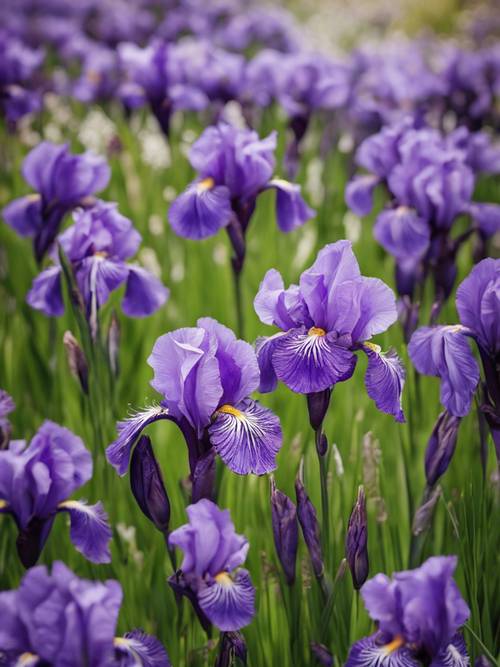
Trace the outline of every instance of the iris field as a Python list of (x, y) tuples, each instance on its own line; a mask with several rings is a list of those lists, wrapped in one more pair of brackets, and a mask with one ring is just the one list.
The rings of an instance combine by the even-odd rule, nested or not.
[[(149, 102), (132, 109), (116, 91), (82, 100), (66, 85), (58, 90), (54, 72), (62, 70), (74, 82), (85, 62), (83, 53), (67, 61), (59, 42), (26, 26), (7, 21), (4, 31), (30, 48), (43, 47), (45, 54), (36, 83), (43, 102), (26, 117), (11, 119), (5, 106), (1, 133), (0, 206), (36, 191), (22, 176), (23, 160), (40, 142), (67, 143), (73, 155), (93, 149), (110, 164), (108, 185), (90, 196), (114, 203), (142, 236), (137, 260), (169, 289), (169, 298), (148, 317), (132, 317), (123, 313), (124, 282), (92, 311), (87, 301), (79, 307), (75, 268), (57, 243), (37, 263), (31, 238), (21, 235), (5, 214), (0, 226), (0, 387), (12, 397), (15, 407), (2, 422), (3, 441), (0, 456), (0, 503), (6, 486), (2, 457), (15, 440), (30, 440), (46, 419), (65, 427), (81, 438), (93, 457), (93, 477), (71, 496), (94, 504), (101, 500), (112, 531), (110, 563), (92, 563), (71, 545), (66, 513), (57, 516), (36, 562), (49, 567), (61, 560), (81, 579), (119, 581), (123, 594), (115, 636), (137, 627), (158, 639), (174, 666), (243, 664), (244, 660), (222, 642), (246, 643), (247, 665), (344, 665), (355, 642), (378, 631), (352, 578), (347, 558), (359, 547), (370, 564), (362, 579), (417, 568), (432, 556), (456, 555), (455, 581), (471, 613), (461, 627), (469, 658), (452, 655), (448, 662), (415, 648), (419, 640), (403, 638), (412, 654), (388, 653), (382, 658), (349, 659), (351, 665), (495, 664), (500, 655), (499, 473), (492, 432), (498, 425), (498, 405), (488, 383), (472, 336), (470, 346), (482, 375), (451, 438), (458, 438), (432, 488), (432, 503), (417, 513), (429, 496), (423, 464), (430, 436), (443, 407), (440, 398), (440, 378), (418, 373), (408, 353), (408, 339), (400, 319), (372, 338), (383, 352), (394, 348), (406, 370), (402, 399), (404, 423), (376, 407), (364, 384), (369, 357), (360, 353), (351, 378), (335, 383), (322, 428), (327, 440), (326, 452), (319, 457), (304, 393), (295, 393), (281, 381), (274, 392), (251, 394), (281, 421), (282, 439), (274, 471), (264, 474), (235, 474), (218, 455), (212, 488), (205, 494), (230, 513), (236, 532), (249, 540), (245, 564), (255, 588), (255, 615), (246, 626), (220, 632), (216, 623), (204, 630), (188, 598), (176, 595), (167, 581), (182, 564), (182, 551), (166, 547), (167, 534), (187, 523), (192, 486), (186, 441), (176, 424), (166, 419), (146, 426), (169, 500), (168, 529), (161, 531), (144, 515), (131, 489), (131, 471), (120, 477), (106, 457), (106, 449), (117, 437), (116, 423), (169, 397), (152, 389), (153, 370), (147, 361), (159, 336), (184, 327), (195, 327), (199, 318), (212, 317), (250, 343), (280, 330), (260, 322), (253, 303), (268, 269), (278, 269), (286, 286), (296, 283), (324, 246), (349, 238), (362, 275), (381, 279), (401, 299), (401, 283), (395, 279), (395, 259), (372, 234), (378, 214), (395, 203), (385, 178), (375, 190), (373, 211), (357, 216), (346, 203), (346, 187), (362, 169), (353, 156), (364, 139), (420, 113), (434, 93), (393, 105), (390, 113), (380, 113), (378, 128), (349, 117), (350, 102), (308, 108), (308, 126), (299, 144), (295, 173), (290, 173), (291, 117), (278, 96), (246, 117), (261, 140), (276, 130), (274, 176), (297, 183), (314, 216), (287, 234), (278, 227), (275, 188), (260, 193), (245, 236), (246, 250), (237, 293), (231, 261), (235, 249), (224, 227), (207, 239), (183, 238), (169, 224), (169, 207), (194, 179), (208, 177), (190, 165), (188, 151), (207, 126), (226, 121), (242, 127), (245, 117), (231, 106), (251, 107), (247, 97), (211, 98), (201, 110), (179, 108), (169, 118), (168, 138), (161, 132)], [(274, 541), (271, 496), (272, 483), (297, 505), (295, 482), (299, 474), (315, 510), (322, 553), (324, 575), (318, 577), (299, 523), (295, 582), (288, 584)], [(492, 209), (489, 234), (482, 234), (480, 251), (475, 232), (465, 236), (451, 262), (458, 272), (437, 310), (432, 276), (441, 259), (420, 279), (411, 299), (420, 303), (418, 326), (458, 323), (455, 292), (481, 258), (498, 256), (498, 212)], [(20, 523), (0, 504), (0, 591), (17, 589), (26, 571), (15, 548)], [(25, 300), (35, 277), (53, 262), (60, 262), (64, 314), (50, 318)], [(24, 664), (21, 653), (36, 653), (34, 645), (10, 654), (5, 635), (16, 632), (5, 620), (0, 632), (0, 664), (156, 665), (131, 653), (109, 662), (77, 655), (65, 663), (38, 657)], [(474, 201), (500, 205), (498, 167), (474, 171)], [(455, 109), (456, 126), (486, 133), (497, 152), (493, 94), (491, 113), (469, 123), (470, 108)], [(346, 550), (349, 520), (361, 485), (367, 500), (359, 519), (368, 540)], [(446, 627), (450, 613), (437, 592), (421, 613)], [(70, 330), (84, 356), (85, 391), (75, 369), (75, 353), (67, 341)], [(468, 229), (467, 214), (461, 210), (454, 218), (452, 236), (456, 238)], [(118, 40), (147, 45), (154, 29)], [(59, 233), (73, 224), (77, 203), (64, 212)], [(492, 317), (499, 322), (498, 272), (496, 268)], [(490, 326), (497, 345), (492, 367), (498, 384), (498, 324)], [(90, 38), (116, 53), (117, 43), (96, 33)], [(169, 15), (162, 3), (142, 3), (142, 10)], [(83, 25), (84, 17), (68, 12), (66, 17)], [(4, 16), (20, 16), (8, 2)], [(458, 393), (465, 372), (458, 364)], [(158, 164), (144, 153), (147, 141)], [(32, 493), (20, 484), (11, 493)], [(248, 49), (240, 49), (248, 61), (255, 55)], [(34, 81), (18, 84), (34, 90)], [(438, 105), (440, 117), (450, 110)], [(210, 382), (199, 391), (210, 392)]]

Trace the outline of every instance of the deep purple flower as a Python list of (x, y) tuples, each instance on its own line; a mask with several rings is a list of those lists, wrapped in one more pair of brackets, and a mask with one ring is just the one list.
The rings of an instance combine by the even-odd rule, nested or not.
[(6, 448), (10, 439), (11, 431), (11, 427), (9, 419), (7, 417), (15, 408), (15, 404), (11, 396), (4, 390), (0, 388), (0, 450)]
[(346, 536), (346, 556), (351, 572), (354, 588), (358, 591), (366, 580), (368, 576), (369, 569), (368, 550), (367, 546), (368, 536), (367, 516), (366, 507), (366, 500), (363, 487), (359, 486), (357, 499), (350, 516)]
[(46, 421), (28, 445), (23, 441), (11, 441), (9, 448), (0, 452), (0, 513), (12, 515), (18, 529), (17, 548), (19, 556), (26, 568), (36, 563), (48, 537), (57, 513), (68, 512), (71, 520), (70, 537), (75, 547), (88, 559), (96, 563), (110, 562), (110, 554), (108, 544), (112, 535), (102, 504), (89, 505), (84, 501), (73, 500), (69, 497), (92, 477), (92, 457), (81, 440), (70, 431), (50, 421)]
[(379, 279), (362, 276), (349, 241), (339, 241), (323, 247), (312, 267), (303, 272), (298, 285), (291, 285), (286, 291), (281, 276), (274, 268), (267, 272), (254, 301), (255, 310), (263, 323), (279, 327), (283, 332), (257, 341), (257, 353), (261, 370), (260, 391), (272, 391), (279, 379), (295, 392), (309, 394), (323, 391), (352, 376), (356, 363), (355, 351), (361, 350), (369, 357), (365, 381), (368, 393), (381, 411), (392, 414), (397, 421), (404, 421), (401, 403), (401, 396), (405, 375), (401, 362), (394, 352), (383, 354), (378, 346), (369, 341), (373, 336), (386, 330), (397, 318), (395, 298), (392, 290)]
[(445, 473), (451, 461), (455, 450), (460, 422), (460, 417), (453, 416), (444, 410), (439, 416), (435, 425), (428, 443), (425, 455), (425, 470), (427, 485), (431, 487), (435, 485), (440, 477)]
[(419, 666), (421, 659), (435, 667), (448, 665), (462, 667), (468, 663), (465, 644), (458, 632), (470, 615), (470, 611), (453, 579), (457, 559), (453, 556), (430, 558), (418, 569), (394, 573), (392, 580), (385, 575), (379, 573), (362, 587), (361, 592), (368, 613), (378, 625), (378, 631), (373, 635), (356, 642), (351, 649), (346, 666), (352, 667), (382, 662), (390, 667)]
[(141, 665), (145, 667), (170, 667), (168, 656), (158, 640), (137, 630), (128, 633), (123, 637), (115, 637), (118, 615), (122, 599), (122, 590), (118, 581), (95, 582), (79, 578), (61, 562), (57, 561), (52, 565), (52, 574), (43, 566), (32, 567), (24, 576), (18, 589), (0, 592), (0, 614), (2, 621), (0, 628), (0, 655), (7, 659), (6, 665), (50, 665), (54, 667), (128, 667)]
[(167, 533), (170, 516), (170, 503), (165, 488), (161, 471), (152, 448), (150, 439), (146, 436), (142, 436), (134, 449), (131, 460), (131, 473), (130, 478), (131, 488), (137, 503), (145, 516), (154, 524), (157, 529), (163, 533)]
[[(142, 238), (130, 221), (118, 212), (116, 204), (97, 200), (93, 206), (87, 209), (78, 209), (73, 213), (74, 224), (58, 237), (58, 241), (73, 269), (78, 287), (83, 298), (88, 318), (105, 304), (111, 292), (125, 283), (125, 290), (122, 307), (125, 314), (135, 317), (143, 317), (151, 314), (164, 304), (168, 297), (169, 292), (156, 277), (144, 268), (127, 262), (137, 251)], [(35, 279), (27, 298), (28, 304), (50, 316), (60, 316), (64, 311), (62, 292), (62, 268), (54, 251), (53, 258), (55, 263), (44, 270)]]
[(295, 486), (297, 505), (297, 516), (310, 557), (313, 570), (316, 577), (321, 580), (324, 574), (324, 564), (321, 544), (319, 522), (318, 522), (316, 510), (308, 495), (303, 482), (302, 473), (300, 470), (295, 482)]
[(220, 639), (220, 646), (218, 656), (214, 667), (232, 667), (235, 663), (236, 658), (242, 665), (247, 666), (247, 648), (244, 636), (241, 632), (237, 631), (233, 632), (223, 632)]
[(89, 151), (80, 155), (71, 154), (66, 144), (58, 145), (47, 142), (42, 142), (32, 150), (24, 160), (22, 171), (25, 179), (36, 192), (13, 201), (3, 209), (3, 218), (19, 235), (33, 237), (34, 249), (37, 259), (41, 260), (55, 239), (65, 215), (74, 208), (85, 203), (86, 198), (104, 189), (109, 181), (110, 171), (105, 159)]
[(148, 361), (154, 371), (153, 387), (164, 396), (161, 406), (145, 411), (118, 425), (119, 437), (107, 450), (108, 460), (122, 476), (126, 472), (131, 450), (141, 431), (150, 423), (158, 419), (169, 419), (177, 423), (184, 435), (188, 446), (192, 477), (198, 463), (212, 447), (232, 471), (241, 474), (263, 474), (271, 471), (276, 467), (275, 459), (281, 445), (282, 437), (279, 419), (268, 409), (249, 397), (258, 387), (260, 378), (258, 364), (254, 350), (248, 343), (237, 339), (232, 331), (211, 318), (200, 318), (196, 328), (183, 328), (161, 336), (156, 342)]
[(118, 60), (116, 52), (99, 44), (94, 45), (83, 54), (82, 70), (78, 79), (72, 84), (72, 93), (75, 98), (86, 103), (111, 99), (116, 90), (118, 82)]
[(288, 584), (293, 585), (295, 578), (296, 559), (298, 546), (298, 531), (297, 508), (289, 497), (277, 488), (273, 477), (271, 480), (271, 512), (274, 541), (277, 554), (285, 575)]
[(189, 522), (172, 532), (169, 538), (169, 544), (180, 548), (184, 553), (184, 559), (180, 569), (185, 580), (191, 590), (195, 595), (200, 608), (210, 622), (223, 631), (235, 631), (249, 624), (255, 613), (255, 591), (248, 571), (239, 567), (245, 561), (249, 546), (246, 538), (236, 533), (228, 510), (221, 510), (213, 503), (205, 498), (196, 503), (187, 507)]
[(43, 49), (32, 49), (21, 40), (11, 34), (6, 30), (0, 30), (0, 108), (9, 123), (14, 124), (26, 114), (37, 111), (41, 108), (41, 95), (36, 86), (34, 80), (36, 72), (40, 67), (44, 57)]

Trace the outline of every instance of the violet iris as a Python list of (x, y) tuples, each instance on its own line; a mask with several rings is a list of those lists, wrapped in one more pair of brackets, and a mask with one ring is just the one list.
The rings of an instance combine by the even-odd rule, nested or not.
[(19, 235), (33, 238), (35, 256), (39, 262), (51, 246), (59, 230), (65, 215), (76, 207), (86, 204), (89, 197), (105, 188), (109, 180), (110, 170), (105, 159), (89, 151), (80, 155), (70, 154), (67, 144), (59, 145), (48, 142), (42, 142), (31, 151), (24, 160), (22, 171), (24, 178), (36, 192), (14, 200), (3, 209), (3, 218)]
[(45, 55), (42, 49), (33, 49), (16, 36), (12, 34), (2, 26), (0, 34), (0, 109), (10, 124), (14, 125), (25, 115), (39, 110), (41, 106), (41, 93), (35, 89), (34, 80), (36, 72), (40, 67)]
[(171, 578), (174, 590), (178, 590), (180, 577), (183, 584), (195, 597), (198, 609), (213, 624), (222, 631), (235, 631), (249, 624), (255, 613), (255, 591), (248, 571), (240, 567), (245, 561), (249, 546), (245, 537), (236, 533), (228, 510), (221, 510), (212, 502), (205, 498), (187, 508), (189, 523), (173, 531), (169, 538), (169, 544), (180, 548), (184, 553), (184, 558), (179, 572)]
[(360, 592), (370, 617), (379, 625), (376, 633), (360, 640), (352, 646), (345, 667), (351, 667), (381, 664), (391, 667), (419, 667), (422, 663), (434, 667), (464, 667), (469, 664), (465, 643), (459, 631), (468, 618), (470, 611), (453, 579), (457, 559), (453, 556), (439, 556), (430, 558), (417, 569), (394, 573), (392, 580), (380, 573), (365, 583)]
[[(82, 296), (88, 317), (104, 305), (113, 291), (125, 283), (125, 291), (122, 307), (125, 314), (135, 317), (144, 317), (156, 311), (167, 300), (169, 292), (156, 277), (144, 268), (127, 262), (138, 250), (141, 238), (129, 219), (119, 213), (116, 204), (97, 200), (93, 206), (87, 209), (78, 209), (73, 213), (74, 224), (58, 237), (58, 241), (73, 269), (77, 285)], [(62, 269), (55, 251), (52, 255), (54, 264), (43, 270), (35, 280), (27, 298), (28, 304), (50, 316), (60, 316), (64, 311), (62, 292)]]
[(166, 651), (157, 639), (138, 630), (127, 633), (122, 637), (115, 637), (118, 616), (123, 596), (120, 584), (114, 580), (99, 582), (79, 578), (60, 561), (55, 561), (50, 574), (45, 566), (32, 567), (24, 576), (18, 589), (0, 592), (0, 656), (6, 660), (5, 665), (13, 667), (17, 666), (34, 667), (43, 665), (49, 667), (149, 667), (171, 667)]
[(7, 446), (10, 439), (11, 431), (11, 425), (7, 416), (15, 409), (15, 404), (11, 396), (4, 390), (0, 388), (0, 450), (3, 449)]
[(161, 336), (156, 342), (148, 362), (155, 372), (151, 385), (165, 397), (159, 406), (148, 409), (118, 424), (118, 439), (107, 448), (108, 460), (122, 476), (126, 473), (132, 448), (144, 428), (150, 423), (159, 419), (168, 419), (175, 422), (181, 430), (188, 446), (192, 482), (196, 476), (197, 467), (202, 467), (213, 449), (233, 472), (240, 474), (262, 474), (272, 471), (276, 466), (276, 456), (282, 444), (281, 426), (278, 417), (249, 396), (258, 389), (260, 378), (259, 367), (253, 347), (236, 337), (232, 331), (211, 318), (201, 318), (193, 328), (183, 328)]
[(101, 503), (89, 505), (84, 501), (70, 499), (71, 495), (91, 478), (93, 466), (91, 454), (85, 447), (81, 439), (67, 429), (47, 420), (27, 445), (25, 441), (17, 440), (11, 441), (8, 449), (0, 451), (0, 514), (11, 515), (18, 527), (17, 550), (24, 567), (30, 567), (36, 563), (48, 537), (56, 515), (61, 512), (68, 512), (71, 524), (70, 537), (76, 549), (92, 562), (101, 563), (110, 562), (109, 542), (112, 535), (106, 514)]

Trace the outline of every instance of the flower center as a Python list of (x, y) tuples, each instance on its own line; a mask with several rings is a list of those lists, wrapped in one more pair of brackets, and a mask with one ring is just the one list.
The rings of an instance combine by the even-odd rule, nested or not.
[(94, 254), (95, 257), (104, 258), (108, 257), (108, 252), (104, 251), (96, 251)]
[(41, 195), (37, 193), (31, 193), (26, 197), (29, 202), (35, 202), (40, 200), (41, 199)]
[(400, 635), (396, 635), (396, 636), (391, 642), (387, 644), (383, 647), (384, 649), (385, 654), (388, 655), (400, 648), (400, 647), (404, 645), (404, 640), (402, 636)]
[(219, 584), (225, 586), (230, 586), (234, 583), (233, 582), (231, 578), (227, 572), (221, 572), (214, 576), (215, 581)]
[(376, 354), (380, 354), (381, 350), (380, 346), (374, 343), (367, 341), (363, 343), (363, 346), (376, 353)]
[(38, 659), (38, 655), (28, 652), (26, 652), (21, 655), (20, 655), (16, 664), (20, 667), (24, 665), (28, 665), (32, 660), (37, 659)]
[(216, 414), (219, 413), (223, 413), (232, 415), (237, 418), (239, 419), (243, 419), (245, 415), (241, 411), (234, 407), (228, 404), (225, 404), (216, 410)]
[(314, 326), (310, 328), (308, 332), (308, 336), (324, 336), (326, 335), (326, 331), (324, 329), (317, 327)]
[(210, 190), (214, 187), (215, 183), (214, 179), (212, 177), (208, 177), (203, 179), (197, 184), (197, 188), (198, 192), (203, 192), (209, 190)]
[(4, 509), (8, 506), (8, 502), (6, 500), (2, 499), (0, 499), (0, 510)]

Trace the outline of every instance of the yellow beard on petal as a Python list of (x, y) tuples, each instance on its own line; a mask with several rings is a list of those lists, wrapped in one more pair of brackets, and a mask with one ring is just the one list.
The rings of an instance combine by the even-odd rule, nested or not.
[(368, 342), (364, 342), (363, 345), (364, 347), (369, 349), (378, 354), (380, 354), (381, 350), (381, 348), (379, 345), (366, 341)]
[(224, 404), (216, 411), (216, 415), (218, 413), (223, 413), (232, 415), (237, 418), (240, 419), (244, 419), (244, 413), (242, 412), (236, 408), (228, 404)]
[(0, 510), (3, 509), (4, 509), (8, 506), (8, 502), (6, 500), (0, 499)]
[(315, 327), (314, 326), (310, 328), (308, 332), (308, 336), (326, 336), (326, 332), (323, 328)]
[(231, 578), (227, 572), (221, 572), (214, 577), (214, 578), (217, 583), (222, 585), (225, 586), (230, 586), (234, 583), (233, 582)]
[(392, 640), (392, 641), (384, 646), (383, 649), (386, 655), (388, 655), (400, 648), (400, 647), (404, 645), (404, 640), (402, 636), (398, 635)]
[(203, 192), (209, 190), (210, 190), (214, 187), (215, 183), (214, 179), (210, 177), (208, 177), (202, 180), (196, 185), (198, 192)]

